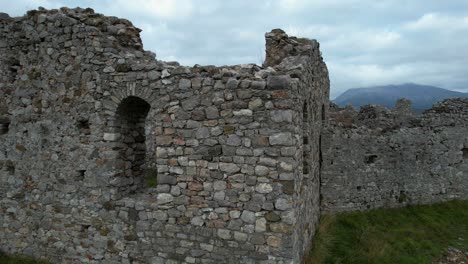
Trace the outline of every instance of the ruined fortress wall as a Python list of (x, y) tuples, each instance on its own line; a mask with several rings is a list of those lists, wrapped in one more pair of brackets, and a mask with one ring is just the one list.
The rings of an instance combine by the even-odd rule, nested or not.
[(376, 106), (366, 106), (358, 113), (351, 109), (335, 109), (330, 112), (330, 125), (323, 134), (323, 151), (324, 159), (321, 186), (322, 211), (340, 211), (363, 210), (384, 207), (398, 207), (410, 204), (428, 204), (453, 199), (468, 199), (468, 99), (450, 99), (436, 105), (420, 117), (414, 117), (408, 113), (408, 105), (400, 100), (398, 110), (392, 111)]
[(143, 50), (138, 30), (127, 20), (103, 16), (90, 9), (32, 10), (24, 17), (0, 19), (0, 171), (0, 250), (47, 258), (53, 262), (72, 263), (297, 263), (309, 244), (319, 217), (319, 156), (321, 126), (327, 110), (329, 90), (328, 74), (316, 41), (291, 38), (278, 29), (267, 34), (267, 59), (263, 67), (250, 64), (226, 67), (202, 66), (186, 67), (156, 60), (154, 54)]

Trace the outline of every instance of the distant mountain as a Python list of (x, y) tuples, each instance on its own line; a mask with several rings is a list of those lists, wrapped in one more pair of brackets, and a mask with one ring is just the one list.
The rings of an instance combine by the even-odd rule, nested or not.
[(462, 97), (468, 97), (468, 93), (463, 93), (432, 86), (421, 85), (410, 83), (399, 85), (391, 85), (349, 89), (332, 101), (342, 107), (350, 104), (357, 109), (366, 104), (376, 104), (385, 106), (389, 108), (393, 108), (397, 99), (406, 98), (412, 101), (413, 112), (420, 112), (431, 107), (435, 103), (447, 98)]

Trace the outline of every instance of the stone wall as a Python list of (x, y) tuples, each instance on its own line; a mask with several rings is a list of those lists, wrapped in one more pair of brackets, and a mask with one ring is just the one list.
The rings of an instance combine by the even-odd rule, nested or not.
[(382, 207), (398, 207), (410, 204), (428, 204), (453, 199), (468, 199), (468, 99), (449, 99), (435, 105), (421, 116), (416, 117), (411, 114), (409, 102), (405, 100), (398, 101), (395, 111), (373, 105), (362, 107), (359, 113), (350, 108), (342, 109), (335, 107), (330, 111), (330, 123), (323, 135), (323, 167), (321, 185), (321, 206), (323, 211), (340, 211), (363, 210)]
[(127, 20), (95, 14), (92, 9), (63, 9), (57, 10), (33, 10), (23, 17), (11, 18), (2, 14), (0, 23), (0, 166), (0, 250), (47, 258), (56, 263), (297, 263), (310, 243), (319, 215), (320, 136), (328, 105), (329, 87), (328, 74), (316, 41), (289, 37), (279, 29), (267, 34), (267, 60), (264, 67), (251, 64), (225, 67), (202, 66), (186, 67), (174, 62), (157, 61), (154, 53), (143, 50), (138, 30)]

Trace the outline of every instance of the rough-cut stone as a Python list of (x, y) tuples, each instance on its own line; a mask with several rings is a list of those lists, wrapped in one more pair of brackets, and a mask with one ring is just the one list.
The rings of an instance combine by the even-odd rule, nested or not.
[(160, 174), (157, 177), (157, 183), (160, 184), (169, 184), (174, 185), (178, 182), (177, 181), (176, 177), (170, 175)]
[(271, 145), (282, 145), (289, 146), (293, 144), (293, 138), (291, 133), (279, 133), (269, 137), (269, 141)]
[(284, 198), (280, 198), (276, 200), (275, 204), (275, 208), (282, 211), (287, 210), (291, 208), (292, 208), (292, 201), (289, 200)]
[[(218, 67), (197, 65), (193, 67), (156, 60), (154, 52), (144, 51), (139, 32), (128, 20), (96, 14), (92, 9), (70, 9), (46, 10), (41, 8), (16, 18), (0, 15), (0, 190), (0, 237), (0, 251), (44, 257), (54, 263), (204, 263), (299, 263), (314, 233), (319, 216), (319, 139), (328, 107), (329, 84), (328, 73), (316, 41), (291, 38), (277, 29), (266, 34), (266, 57), (277, 61), (265, 67), (250, 64)], [(311, 166), (308, 177), (302, 176), (302, 150), (308, 150)], [(310, 146), (303, 147), (302, 125), (308, 122)], [(302, 121), (304, 105), (309, 105), (314, 116)], [(308, 185), (301, 193), (301, 184)]]
[(172, 202), (174, 199), (172, 195), (170, 194), (164, 193), (160, 193), (159, 195), (158, 193), (157, 199), (157, 203), (160, 204), (164, 204)]
[(290, 77), (285, 75), (280, 75), (276, 76), (275, 75), (271, 76), (268, 76), (267, 81), (267, 87), (270, 89), (284, 89), (288, 87), (289, 87)]
[(255, 174), (258, 176), (265, 176), (269, 174), (270, 169), (268, 167), (260, 165), (259, 165), (255, 167)]
[(414, 116), (411, 111), (411, 106), (409, 100), (398, 100), (394, 111), (373, 105), (363, 106), (359, 112), (349, 108), (331, 107), (330, 123), (322, 137), (322, 153), (324, 162), (322, 164), (322, 210), (335, 212), (340, 211), (363, 210), (385, 207), (400, 207), (410, 204), (433, 203), (453, 199), (468, 199), (467, 189), (468, 185), (467, 171), (468, 155), (463, 156), (463, 150), (468, 143), (468, 99), (448, 99), (435, 105), (420, 116)]
[(245, 210), (245, 212), (244, 210), (241, 216), (241, 218), (245, 223), (249, 223), (251, 224), (255, 223), (256, 219), (255, 213), (250, 211)]
[(293, 119), (293, 114), (291, 110), (275, 110), (270, 112), (271, 117), (272, 121), (273, 121), (278, 123), (283, 122), (291, 123)]
[(261, 183), (257, 185), (255, 189), (258, 193), (266, 194), (272, 192), (273, 190), (273, 186), (272, 188), (271, 184), (267, 183)]
[(252, 110), (248, 109), (242, 109), (238, 111), (233, 111), (233, 114), (236, 116), (252, 116), (253, 114)]
[(104, 133), (103, 138), (106, 141), (114, 141), (118, 140), (120, 136), (119, 134), (111, 133)]
[(154, 52), (144, 51), (139, 32), (128, 20), (96, 14), (92, 9), (71, 9), (47, 10), (40, 8), (15, 19), (0, 13), (0, 221), (0, 251), (44, 257), (54, 263), (280, 263), (299, 263), (310, 243), (320, 216), (320, 200), (325, 211), (363, 210), (387, 206), (401, 206), (411, 203), (429, 203), (456, 198), (467, 199), (468, 130), (468, 99), (453, 99), (439, 103), (418, 118), (409, 113), (409, 101), (398, 101), (395, 111), (375, 106), (364, 106), (358, 114), (350, 108), (333, 110), (329, 119), (329, 87), (328, 72), (317, 41), (290, 37), (279, 28), (266, 34), (266, 58), (264, 67), (251, 64), (218, 67), (197, 65), (193, 67), (156, 60)]
[(231, 163), (220, 163), (219, 166), (220, 170), (224, 172), (231, 173), (235, 173), (240, 171), (240, 167), (238, 165)]

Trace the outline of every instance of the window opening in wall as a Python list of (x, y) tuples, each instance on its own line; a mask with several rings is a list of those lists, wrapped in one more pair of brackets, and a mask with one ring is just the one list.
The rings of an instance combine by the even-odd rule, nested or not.
[(367, 164), (371, 164), (375, 162), (377, 158), (377, 155), (369, 155), (365, 156), (365, 163)]
[(0, 117), (0, 135), (3, 135), (8, 133), (10, 124), (10, 120), (8, 118), (4, 117)]
[(7, 160), (5, 164), (6, 168), (6, 170), (9, 174), (10, 175), (14, 175), (15, 173), (15, 167), (14, 163), (10, 160)]
[(325, 110), (325, 106), (326, 105), (322, 104), (322, 112), (321, 110), (322, 117), (322, 121), (325, 121), (326, 117)]
[(119, 176), (124, 177), (128, 183), (127, 187), (129, 192), (133, 192), (145, 186), (145, 171), (146, 148), (145, 123), (147, 115), (150, 109), (150, 106), (147, 102), (140, 98), (132, 96), (122, 100), (117, 110), (117, 124), (120, 135), (121, 142), (120, 147), (120, 160), (119, 162), (121, 171)]
[(76, 173), (76, 180), (80, 181), (84, 180), (85, 175), (86, 171), (87, 170), (77, 170)]
[(90, 132), (90, 128), (89, 121), (87, 120), (78, 120), (77, 124), (77, 128), (78, 128), (81, 134), (89, 135), (91, 131)]
[(20, 68), (21, 68), (20, 62), (17, 58), (11, 57), (13, 58), (9, 58), (6, 62), (8, 66), (9, 64), (9, 70), (11, 73), (11, 77), (13, 81), (16, 77)]
[(322, 141), (322, 135), (320, 135), (319, 138), (319, 170), (321, 171), (322, 166), (323, 162)]
[(308, 107), (307, 103), (304, 103), (303, 108), (303, 115), (302, 113), (303, 121), (303, 174), (305, 175), (309, 174), (309, 165), (308, 161), (310, 157), (309, 154), (310, 150), (309, 141), (309, 122)]
[(463, 157), (463, 158), (468, 159), (468, 148), (464, 148), (462, 149)]

